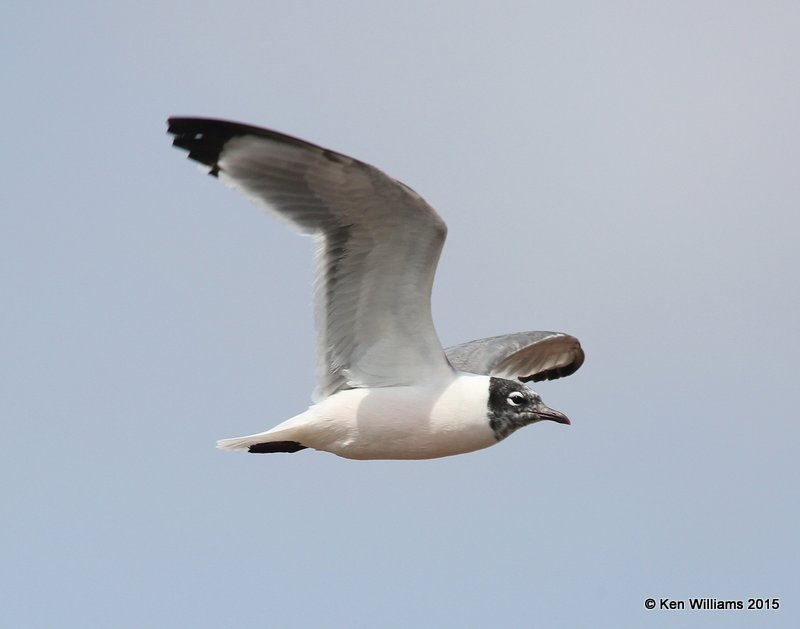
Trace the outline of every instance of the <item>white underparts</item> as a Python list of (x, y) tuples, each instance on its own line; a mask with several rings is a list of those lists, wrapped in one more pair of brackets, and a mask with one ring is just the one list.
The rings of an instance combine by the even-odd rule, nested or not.
[(488, 423), (487, 412), (489, 377), (461, 374), (454, 378), (425, 385), (345, 390), (337, 393), (265, 433), (218, 442), (222, 449), (245, 449), (256, 444), (273, 441), (294, 441), (308, 447), (355, 459), (426, 459), (464, 453), (490, 446), (497, 440)]

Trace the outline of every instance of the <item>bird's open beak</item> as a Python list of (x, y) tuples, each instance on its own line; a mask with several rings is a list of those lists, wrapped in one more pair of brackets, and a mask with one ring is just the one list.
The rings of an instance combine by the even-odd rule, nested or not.
[(537, 421), (548, 420), (563, 424), (570, 425), (571, 423), (568, 417), (562, 413), (545, 405), (542, 403), (535, 408), (534, 414), (537, 418)]

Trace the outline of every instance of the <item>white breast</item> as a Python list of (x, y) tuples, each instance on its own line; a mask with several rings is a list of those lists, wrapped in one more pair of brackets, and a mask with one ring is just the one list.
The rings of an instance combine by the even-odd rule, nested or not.
[(489, 377), (463, 374), (454, 379), (423, 386), (395, 387), (345, 390), (327, 398), (304, 413), (303, 427), (299, 427), (298, 436), (304, 445), (352, 459), (426, 459), (463, 453), (490, 446), (497, 441), (488, 423), (487, 412)]

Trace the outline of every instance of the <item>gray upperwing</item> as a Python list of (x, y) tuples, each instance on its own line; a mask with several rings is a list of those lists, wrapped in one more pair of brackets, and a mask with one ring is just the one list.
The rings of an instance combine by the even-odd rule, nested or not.
[(444, 221), (419, 195), (379, 170), (360, 161), (279, 132), (222, 120), (195, 118), (169, 118), (169, 130), (175, 146), (187, 151), (190, 158), (209, 167), (211, 173), (302, 233), (314, 236), (317, 249), (314, 299), (317, 328), (317, 370), (319, 378), (316, 401), (347, 388), (409, 385), (452, 375), (431, 319), (430, 295), (437, 264), (447, 231)]
[(584, 353), (577, 338), (563, 333), (544, 331), (530, 331), (479, 339), (448, 348), (444, 351), (448, 360), (456, 370), (472, 373), (519, 380), (523, 382), (534, 381), (551, 380), (571, 375), (584, 363)]

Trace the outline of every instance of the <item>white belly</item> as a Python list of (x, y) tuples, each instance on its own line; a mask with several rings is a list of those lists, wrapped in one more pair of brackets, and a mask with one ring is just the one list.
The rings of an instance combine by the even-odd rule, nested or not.
[(488, 424), (487, 411), (489, 377), (462, 375), (453, 380), (426, 387), (415, 386), (372, 389), (355, 389), (342, 391), (312, 407), (303, 416), (302, 426), (297, 426), (297, 436), (304, 445), (352, 459), (426, 459), (463, 453), (487, 447), (498, 441)]

